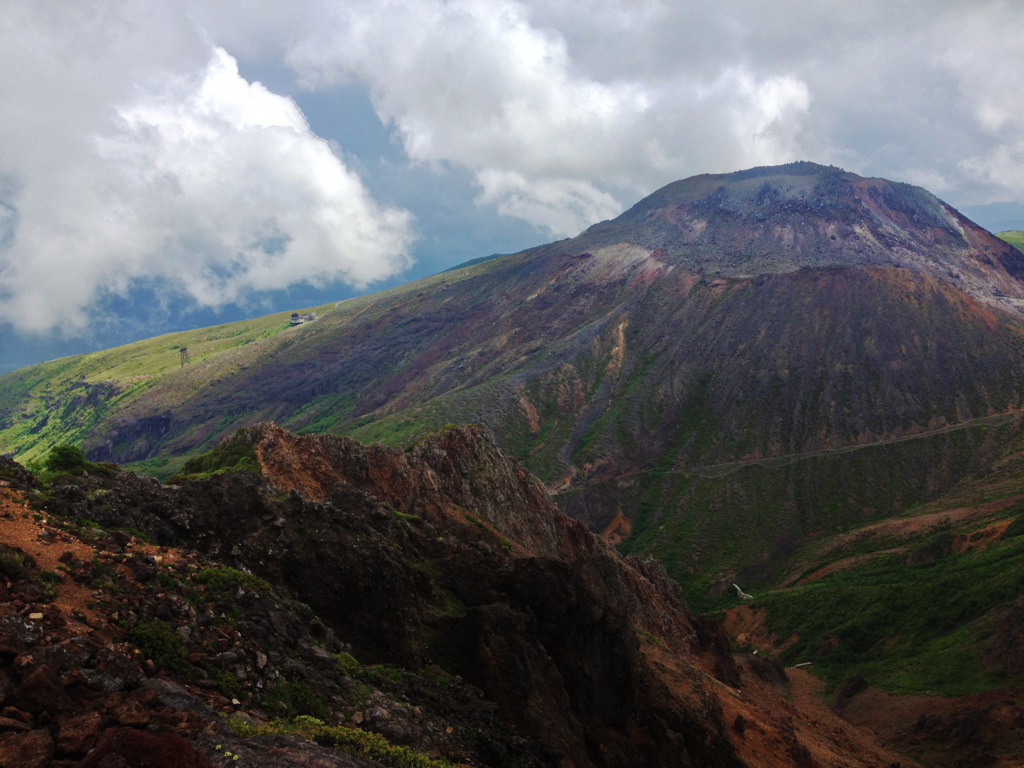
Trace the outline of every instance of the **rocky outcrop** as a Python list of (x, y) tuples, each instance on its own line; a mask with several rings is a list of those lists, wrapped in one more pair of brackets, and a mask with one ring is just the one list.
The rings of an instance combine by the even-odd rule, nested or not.
[[(237, 754), (257, 766), (371, 768), (379, 762), (351, 757), (294, 735), (273, 733), (241, 738), (222, 719), (235, 717), (254, 730), (267, 726), (268, 717), (310, 716), (404, 747), (427, 753), (461, 764), (538, 767), (546, 745), (516, 733), (477, 689), (437, 669), (421, 674), (361, 666), (345, 652), (350, 649), (308, 607), (254, 576), (173, 548), (153, 546), (123, 531), (106, 532), (59, 515), (35, 522), (41, 515), (0, 495), (6, 527), (0, 529), (3, 541), (13, 541), (11, 527), (29, 531), (31, 545), (40, 547), (40, 559), (5, 543), (5, 578), (0, 580), (0, 765), (35, 767), (89, 765), (140, 765), (138, 755), (146, 754), (150, 766), (224, 765)], [(43, 570), (40, 561), (58, 561), (60, 570)], [(20, 559), (21, 570), (13, 576), (13, 555)], [(380, 741), (371, 753), (381, 757)]]
[(0, 487), (7, 487), (24, 490), (34, 486), (34, 478), (31, 472), (30, 472), (11, 458), (4, 456), (0, 456)]
[(246, 432), (261, 463), (263, 479), (247, 472), (225, 473), (172, 488), (124, 474), (100, 489), (70, 482), (55, 489), (50, 508), (110, 525), (130, 525), (151, 533), (161, 543), (187, 547), (287, 588), (362, 660), (396, 664), (413, 671), (434, 664), (478, 687), (514, 727), (538, 741), (543, 761), (570, 766), (740, 765), (725, 725), (715, 708), (679, 697), (659, 682), (639, 648), (638, 629), (687, 655), (696, 637), (678, 593), (655, 563), (623, 559), (578, 523), (561, 515), (538, 481), (497, 449), (489, 435), (472, 427), (445, 430), (405, 452), (363, 446), (340, 437), (296, 437), (268, 424)]

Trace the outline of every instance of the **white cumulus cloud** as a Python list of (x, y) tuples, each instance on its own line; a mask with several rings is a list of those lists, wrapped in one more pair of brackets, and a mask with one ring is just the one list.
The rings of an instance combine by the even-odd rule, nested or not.
[[(429, 163), (449, 162), (471, 169), (481, 190), (478, 200), (560, 236), (573, 235), (588, 225), (621, 212), (620, 194), (631, 196), (721, 160), (751, 164), (789, 161), (799, 157), (798, 131), (812, 99), (807, 84), (788, 72), (758, 72), (734, 62), (711, 72), (665, 70), (660, 77), (591, 74), (574, 59), (563, 31), (535, 23), (533, 9), (515, 0), (400, 0), (388, 3), (352, 2), (324, 8), (319, 28), (292, 47), (288, 60), (309, 88), (317, 88), (354, 78), (369, 84), (379, 116), (394, 128), (412, 160)], [(642, 38), (659, 19), (648, 8), (616, 9), (608, 17), (621, 36), (635, 36), (635, 56), (647, 48)], [(581, 18), (605, 9), (586, 4), (576, 7)]]
[[(29, 40), (0, 56), (0, 65), (9, 73), (18, 54), (31, 88), (8, 82), (0, 86), (5, 112), (0, 131), (0, 318), (23, 330), (82, 327), (95, 300), (105, 294), (126, 294), (136, 281), (158, 281), (208, 307), (245, 300), (250, 294), (302, 282), (320, 285), (340, 279), (360, 288), (406, 269), (412, 234), (410, 213), (376, 203), (357, 176), (311, 130), (294, 102), (240, 76), (234, 59), (224, 50), (202, 42), (184, 19), (177, 26), (180, 35), (197, 47), (190, 61), (170, 55), (167, 62), (149, 60), (141, 78), (129, 79), (110, 50), (98, 45), (99, 63), (87, 64), (90, 41), (75, 30), (25, 11), (18, 32), (37, 30), (51, 50), (41, 50)], [(31, 87), (49, 89), (55, 100), (45, 105)], [(62, 52), (77, 57), (63, 72), (57, 65)], [(12, 30), (0, 30), (0, 41), (13, 41)], [(27, 116), (23, 123), (11, 119), (12, 111)], [(195, 67), (203, 52), (208, 60)]]

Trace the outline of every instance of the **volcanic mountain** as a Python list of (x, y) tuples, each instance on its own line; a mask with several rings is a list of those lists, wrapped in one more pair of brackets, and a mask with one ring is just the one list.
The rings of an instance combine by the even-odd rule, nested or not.
[[(748, 583), (771, 577), (803, 537), (890, 515), (951, 488), (968, 475), (984, 473), (1019, 428), (1018, 412), (1024, 390), (1024, 254), (980, 228), (924, 189), (806, 162), (723, 175), (703, 175), (668, 185), (614, 220), (595, 225), (575, 238), (466, 266), (375, 295), (316, 309), (316, 320), (292, 326), (284, 315), (196, 331), (28, 368), (0, 378), (0, 447), (29, 462), (60, 441), (82, 442), (92, 460), (140, 463), (167, 476), (185, 457), (239, 427), (268, 419), (300, 432), (336, 432), (403, 447), (449, 422), (485, 423), (501, 445), (546, 482), (563, 509), (633, 552), (653, 552), (696, 601), (711, 599), (740, 575)], [(190, 349), (191, 365), (180, 364), (181, 346)]]

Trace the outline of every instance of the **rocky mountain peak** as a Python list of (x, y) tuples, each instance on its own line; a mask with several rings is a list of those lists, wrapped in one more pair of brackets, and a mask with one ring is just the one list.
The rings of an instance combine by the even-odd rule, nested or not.
[(646, 197), (617, 219), (595, 225), (579, 236), (577, 248), (594, 249), (625, 241), (650, 249), (663, 261), (696, 273), (731, 277), (788, 273), (804, 268), (835, 267), (874, 267), (907, 269), (953, 283), (978, 299), (1017, 311), (1024, 307), (1024, 254), (984, 230), (923, 188), (878, 178), (865, 178), (835, 167), (799, 161), (788, 165), (755, 168), (730, 174), (706, 174), (673, 183)]

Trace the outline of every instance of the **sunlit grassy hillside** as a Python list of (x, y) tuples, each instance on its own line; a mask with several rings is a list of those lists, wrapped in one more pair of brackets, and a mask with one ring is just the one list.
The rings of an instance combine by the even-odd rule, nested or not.
[[(275, 346), (272, 341), (277, 334), (290, 330), (290, 311), (229, 324), (169, 334), (98, 352), (64, 358), (18, 370), (3, 376), (0, 391), (0, 451), (15, 451), (21, 463), (33, 462), (61, 442), (80, 444), (110, 408), (125, 401), (141, 397), (155, 385), (172, 380), (179, 382), (182, 393), (207, 385), (206, 377), (196, 371), (213, 371), (216, 360), (251, 344), (255, 353), (265, 353)], [(180, 350), (183, 346), (187, 348), (191, 363), (182, 367)]]
[(998, 233), (996, 236), (1011, 244), (1020, 250), (1024, 252), (1024, 230), (1011, 230)]
[[(338, 392), (326, 393), (302, 410), (301, 424), (291, 422), (289, 413), (260, 409), (266, 402), (262, 387), (270, 386), (286, 392), (310, 374), (307, 365), (316, 367), (317, 352), (337, 344), (332, 334), (357, 320), (386, 329), (392, 310), (436, 283), (452, 285), (488, 268), (487, 263), (461, 267), (385, 291), (312, 308), (296, 309), (301, 314), (316, 312), (317, 321), (292, 327), (288, 311), (247, 320), (165, 335), (102, 351), (64, 358), (20, 369), (0, 377), (0, 453), (13, 453), (22, 464), (38, 461), (54, 446), (63, 443), (83, 445), (101, 433), (118, 440), (118, 429), (142, 416), (141, 429), (150, 431), (149, 439), (158, 440), (161, 415), (174, 413), (178, 422), (188, 422), (189, 405), (224, 386), (236, 388), (212, 407), (218, 417), (186, 428), (193, 432), (189, 443), (207, 449), (222, 435), (260, 418), (275, 419), (294, 428), (305, 426), (307, 431), (326, 431), (336, 424)], [(166, 478), (186, 458), (180, 450), (135, 467)], [(303, 364), (285, 372), (263, 373), (300, 346)], [(180, 348), (187, 347), (190, 363), (182, 366)], [(124, 441), (147, 439), (145, 435), (121, 435)]]

